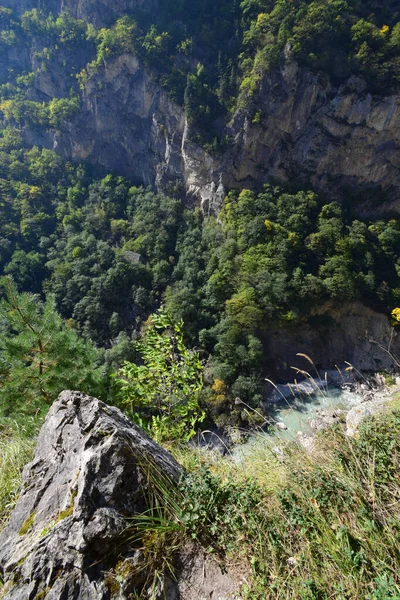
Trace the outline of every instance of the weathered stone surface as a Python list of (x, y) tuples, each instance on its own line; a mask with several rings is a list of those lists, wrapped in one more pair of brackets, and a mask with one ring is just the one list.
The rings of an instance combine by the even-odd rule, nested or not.
[(346, 420), (346, 433), (349, 437), (353, 437), (357, 435), (358, 429), (362, 421), (366, 418), (374, 415), (383, 409), (390, 400), (390, 397), (385, 397), (381, 398), (378, 398), (371, 401), (365, 402), (353, 408), (347, 413)]
[[(345, 421), (346, 415), (346, 411), (339, 409), (326, 409), (317, 411), (317, 416), (310, 421), (310, 426), (312, 430), (317, 431), (327, 428)], [(361, 404), (361, 398), (360, 401)]]
[[(259, 92), (252, 102), (251, 109), (239, 110), (235, 116), (231, 131), (235, 138), (235, 146), (233, 160), (234, 170), (228, 168), (224, 183), (228, 187), (251, 185), (262, 177), (267, 178), (271, 176), (284, 180), (295, 180), (306, 185), (310, 182), (317, 190), (322, 189), (333, 197), (341, 198), (351, 190), (381, 188), (387, 193), (387, 202), (377, 207), (365, 192), (358, 208), (361, 214), (370, 215), (389, 210), (400, 211), (399, 169), (400, 165), (400, 105), (399, 96), (376, 98), (369, 95), (364, 80), (353, 77), (339, 88), (334, 88), (325, 76), (314, 74), (293, 63), (264, 77)], [(251, 117), (257, 110), (261, 117), (260, 123), (253, 123)]]
[(69, 158), (76, 160), (88, 160), (106, 169), (117, 171), (147, 185), (160, 186), (167, 180), (184, 179), (184, 161), (182, 153), (183, 135), (185, 124), (183, 110), (171, 102), (166, 92), (157, 85), (150, 74), (146, 72), (137, 57), (125, 54), (109, 62), (92, 75), (85, 87), (81, 111), (68, 130), (58, 135), (56, 147), (57, 151)]
[(130, 14), (140, 12), (151, 15), (154, 19), (159, 4), (158, 0), (60, 0), (46, 0), (52, 4), (56, 12), (67, 10), (75, 17), (93, 23), (96, 27), (106, 26), (114, 23), (117, 18), (125, 14)]
[[(92, 72), (83, 90), (80, 112), (64, 131), (49, 131), (45, 136), (25, 129), (26, 143), (53, 148), (65, 158), (77, 161), (88, 161), (106, 170), (118, 172), (141, 183), (163, 189), (172, 181), (200, 201), (205, 211), (217, 213), (229, 188), (257, 187), (272, 177), (284, 181), (296, 181), (323, 191), (332, 198), (341, 200), (352, 190), (367, 190), (359, 204), (352, 203), (361, 216), (373, 216), (389, 211), (400, 212), (400, 97), (373, 98), (351, 80), (339, 89), (333, 89), (327, 81), (293, 65), (266, 77), (251, 106), (236, 112), (231, 124), (220, 132), (231, 137), (232, 145), (222, 156), (212, 156), (191, 140), (183, 109), (171, 100), (136, 56), (127, 54), (111, 59)], [(41, 100), (57, 96), (67, 95), (61, 68), (38, 75), (36, 86), (36, 99)], [(372, 190), (382, 189), (387, 199), (379, 205), (374, 204)], [(250, 116), (256, 112), (261, 114), (260, 123), (253, 123)], [(77, 57), (77, 61), (88, 61), (89, 57)], [(78, 71), (84, 65), (76, 63)]]
[(313, 436), (307, 435), (300, 431), (300, 432), (297, 433), (297, 440), (300, 445), (309, 453), (313, 453), (315, 449), (315, 437)]
[[(19, 600), (38, 597), (43, 591), (47, 600), (105, 600), (111, 598), (107, 582), (107, 570), (115, 557), (115, 550), (127, 525), (126, 518), (144, 510), (148, 483), (146, 474), (152, 465), (174, 481), (180, 477), (182, 470), (172, 457), (134, 425), (117, 409), (77, 392), (63, 392), (51, 408), (39, 436), (34, 459), (24, 470), (22, 492), (8, 524), (0, 535), (0, 565), (5, 583), (3, 600)], [(120, 592), (120, 600), (130, 597)]]
[[(183, 110), (170, 99), (136, 57), (125, 55), (111, 60), (92, 75), (85, 87), (82, 112), (58, 141), (57, 150), (67, 158), (86, 160), (160, 188), (168, 181), (178, 181), (188, 193), (198, 197), (206, 211), (218, 212), (227, 189), (257, 186), (271, 177), (285, 181), (295, 180), (327, 192), (331, 197), (341, 199), (348, 189), (365, 190), (380, 188), (387, 194), (386, 202), (379, 206), (370, 203), (365, 193), (359, 208), (360, 215), (378, 214), (388, 210), (400, 211), (400, 102), (397, 96), (380, 99), (373, 98), (351, 80), (347, 85), (335, 90), (325, 80), (293, 65), (266, 77), (251, 107), (238, 111), (232, 122), (224, 131), (233, 140), (230, 148), (220, 157), (211, 156), (191, 140)], [(253, 123), (249, 116), (257, 112), (261, 113), (261, 123)]]
[[(52, 131), (42, 137), (34, 131), (26, 131), (26, 142), (54, 148), (68, 159), (84, 160), (161, 189), (169, 182), (178, 182), (184, 190), (198, 198), (206, 210), (217, 212), (228, 188), (254, 188), (271, 179), (310, 185), (339, 201), (355, 190), (362, 198), (352, 204), (361, 216), (374, 216), (389, 211), (400, 212), (400, 99), (398, 95), (375, 97), (370, 94), (364, 81), (353, 76), (342, 86), (334, 87), (326, 75), (312, 73), (292, 62), (264, 76), (253, 98), (245, 98), (229, 124), (218, 123), (220, 134), (230, 136), (232, 143), (222, 155), (212, 156), (191, 140), (183, 109), (174, 102), (135, 56), (123, 55), (109, 60), (91, 74), (82, 94), (82, 110), (63, 132)], [(3, 5), (13, 7), (18, 13), (39, 6), (56, 14), (63, 10), (98, 26), (109, 25), (126, 13), (137, 17), (146, 14), (151, 22), (157, 22), (160, 0), (3, 0)], [(40, 100), (68, 95), (67, 84), (63, 69), (51, 64), (47, 72), (38, 74), (36, 96)], [(36, 71), (34, 50), (30, 67), (22, 55), (23, 69)], [(75, 69), (80, 72), (82, 58), (88, 63), (94, 57), (81, 57), (77, 52)], [(375, 199), (377, 189), (385, 192), (377, 206)]]

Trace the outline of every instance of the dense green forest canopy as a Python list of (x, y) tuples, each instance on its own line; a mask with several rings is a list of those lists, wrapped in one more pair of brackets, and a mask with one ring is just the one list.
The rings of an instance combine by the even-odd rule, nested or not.
[[(221, 420), (232, 398), (239, 397), (254, 406), (261, 400), (263, 340), (268, 327), (305, 321), (317, 305), (361, 300), (380, 310), (389, 312), (400, 303), (400, 225), (395, 217), (369, 222), (356, 218), (350, 203), (328, 202), (311, 191), (288, 191), (269, 184), (256, 192), (246, 190), (230, 192), (219, 215), (206, 217), (197, 209), (188, 209), (183, 199), (155, 193), (116, 175), (96, 175), (89, 166), (67, 163), (51, 150), (25, 146), (24, 131), (42, 132), (64, 130), (80, 109), (82, 89), (93, 74), (113, 57), (126, 52), (137, 54), (175, 101), (183, 105), (194, 136), (209, 150), (219, 152), (225, 143), (222, 126), (257, 93), (261, 78), (292, 60), (331, 79), (335, 86), (344, 83), (350, 75), (362, 75), (373, 94), (388, 94), (397, 88), (400, 71), (400, 3), (361, 2), (354, 0), (255, 0), (210, 2), (182, 0), (178, 2), (163, 2), (157, 15), (126, 15), (109, 28), (98, 29), (65, 13), (54, 15), (35, 9), (18, 16), (0, 5), (0, 272), (11, 276), (19, 290), (53, 297), (56, 309), (72, 328), (102, 350), (103, 364), (116, 366), (136, 356), (133, 345), (147, 316), (163, 305), (173, 319), (185, 322), (185, 342), (200, 349), (203, 360), (207, 360), (206, 385), (201, 394), (216, 418)], [(58, 85), (56, 97), (49, 98), (34, 85), (39, 74), (56, 72)]]
[[(318, 308), (333, 309), (358, 300), (392, 317), (400, 328), (400, 221), (394, 214), (372, 219), (360, 218), (363, 191), (355, 190), (336, 202), (310, 189), (271, 183), (228, 192), (218, 215), (206, 215), (176, 190), (162, 193), (113, 173), (100, 172), (88, 164), (72, 164), (47, 147), (67, 130), (82, 107), (86, 85), (110, 63), (121, 54), (134, 54), (175, 102), (184, 107), (191, 139), (215, 155), (229, 148), (229, 124), (242, 110), (255, 126), (262, 120), (260, 91), (266, 78), (275, 83), (286, 64), (297, 63), (301, 73), (315, 72), (326, 89), (336, 90), (354, 76), (373, 98), (398, 92), (400, 80), (400, 0), (160, 0), (157, 12), (132, 11), (106, 27), (95, 27), (66, 13), (49, 14), (50, 0), (40, 0), (38, 8), (18, 14), (0, 4), (0, 529), (20, 491), (19, 474), (32, 452), (32, 436), (54, 398), (63, 388), (75, 388), (120, 406), (158, 441), (188, 441), (200, 427), (267, 424), (262, 415), (265, 343), (271, 331), (316, 323)], [(189, 474), (177, 489), (158, 476), (149, 487), (149, 510), (136, 517), (135, 548), (146, 539), (140, 554), (156, 574), (153, 591), (161, 586), (160, 572), (167, 565), (170, 578), (173, 554), (189, 539), (202, 544), (208, 555), (233, 558), (236, 575), (244, 558), (249, 568), (241, 591), (247, 598), (363, 598), (374, 600), (399, 597), (398, 542), (399, 524), (398, 471), (400, 414), (398, 407), (361, 426), (358, 437), (348, 438), (339, 424), (316, 439), (315, 453), (300, 453), (293, 444), (280, 453), (253, 450), (246, 462), (212, 459), (217, 475), (204, 468), (205, 459), (176, 444), (175, 451), (186, 457)], [(107, 577), (119, 590), (121, 555)]]
[(334, 202), (326, 203), (312, 191), (292, 193), (267, 185), (258, 193), (247, 190), (228, 194), (219, 217), (205, 216), (199, 210), (186, 209), (182, 200), (155, 193), (150, 189), (133, 186), (125, 178), (109, 175), (99, 179), (86, 167), (63, 162), (53, 151), (36, 148), (24, 149), (18, 129), (3, 129), (0, 140), (1, 206), (0, 268), (2, 273), (11, 276), (20, 290), (53, 295), (58, 312), (81, 334), (106, 352), (103, 358), (109, 366), (135, 356), (131, 341), (136, 338), (145, 319), (162, 305), (175, 320), (184, 319), (186, 342), (201, 349), (203, 359), (209, 356), (208, 385), (203, 395), (216, 413), (223, 412), (230, 398), (238, 396), (256, 406), (260, 400), (264, 332), (270, 327), (307, 319), (313, 308), (327, 302), (342, 303), (360, 299), (377, 309), (389, 312), (400, 303), (400, 225), (396, 219), (365, 222), (355, 218), (350, 208)]

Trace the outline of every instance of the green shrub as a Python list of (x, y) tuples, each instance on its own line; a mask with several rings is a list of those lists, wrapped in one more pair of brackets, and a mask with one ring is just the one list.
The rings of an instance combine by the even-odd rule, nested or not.
[(183, 341), (183, 322), (174, 323), (166, 313), (161, 311), (149, 317), (143, 337), (135, 345), (143, 364), (125, 362), (119, 371), (117, 380), (120, 390), (120, 404), (130, 412), (139, 424), (149, 429), (154, 438), (159, 441), (167, 439), (189, 439), (194, 435), (197, 425), (203, 421), (206, 414), (200, 408), (197, 396), (203, 385), (202, 373), (203, 369), (198, 353), (187, 349)]

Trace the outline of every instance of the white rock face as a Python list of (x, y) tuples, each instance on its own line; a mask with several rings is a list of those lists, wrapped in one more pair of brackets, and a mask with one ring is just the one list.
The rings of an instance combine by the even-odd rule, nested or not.
[(282, 422), (277, 422), (276, 424), (275, 422), (275, 427), (279, 430), (283, 431), (288, 430), (288, 427)]
[(384, 398), (363, 403), (353, 408), (347, 413), (346, 422), (346, 433), (349, 437), (353, 437), (357, 435), (358, 429), (362, 421), (367, 417), (372, 416), (377, 413), (385, 407), (389, 400), (389, 398)]
[[(0, 535), (0, 569), (5, 586), (2, 590), (2, 600), (19, 600), (36, 597), (43, 592), (49, 600), (65, 599), (108, 600), (110, 596), (106, 580), (115, 547), (121, 544), (121, 535), (127, 526), (127, 518), (145, 510), (148, 484), (148, 469), (154, 467), (173, 481), (180, 477), (182, 469), (170, 455), (127, 419), (119, 410), (78, 392), (63, 392), (51, 408), (40, 433), (33, 461), (25, 467), (23, 475), (23, 489), (9, 522)], [(127, 577), (121, 586), (119, 600), (129, 600), (138, 582)], [(125, 560), (137, 561), (140, 557), (131, 553)]]

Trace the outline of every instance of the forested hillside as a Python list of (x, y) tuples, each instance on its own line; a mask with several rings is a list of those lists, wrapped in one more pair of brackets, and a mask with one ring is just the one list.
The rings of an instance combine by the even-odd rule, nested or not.
[[(18, 5), (18, 10), (0, 6), (0, 99), (1, 273), (12, 277), (19, 291), (54, 297), (56, 309), (74, 330), (101, 350), (98, 360), (108, 369), (116, 369), (124, 359), (136, 359), (133, 344), (148, 316), (162, 307), (176, 321), (183, 319), (186, 344), (198, 348), (207, 370), (202, 400), (219, 423), (229, 422), (234, 397), (258, 407), (262, 397), (264, 341), (270, 329), (311, 320), (317, 306), (338, 306), (358, 300), (387, 315), (400, 303), (400, 227), (396, 214), (383, 211), (379, 219), (363, 216), (363, 191), (356, 184), (336, 198), (294, 180), (266, 183), (262, 171), (250, 190), (238, 183), (213, 215), (202, 212), (179, 178), (158, 189), (143, 187), (137, 174), (132, 178), (106, 172), (102, 166), (68, 161), (58, 141), (69, 136), (73, 122), (87, 100), (89, 83), (100, 96), (110, 77), (108, 67), (117, 56), (128, 54), (137, 57), (160, 90), (164, 90), (177, 110), (183, 109), (191, 142), (214, 158), (230, 152), (229, 122), (242, 111), (254, 129), (266, 118), (255, 101), (269, 77), (295, 63), (320, 79), (330, 91), (357, 77), (364, 92), (377, 100), (396, 92), (400, 73), (400, 5), (338, 0), (292, 1), (253, 0), (214, 2), (161, 2), (157, 10), (146, 11), (132, 7), (113, 22), (99, 23), (101, 14), (79, 20), (83, 7), (59, 13), (56, 4)], [(379, 211), (388, 195), (377, 185), (364, 198)], [(163, 124), (157, 123), (159, 135), (170, 135)], [(381, 145), (395, 150), (395, 141)]]
[(399, 600), (399, 514), (400, 222), (400, 0), (0, 0), (0, 597), (11, 600), (23, 597), (108, 600), (220, 597), (254, 600)]
[(107, 363), (114, 363), (133, 356), (129, 340), (136, 337), (146, 317), (162, 305), (175, 320), (184, 319), (187, 342), (202, 350), (202, 357), (210, 361), (208, 401), (216, 402), (222, 412), (230, 397), (238, 396), (256, 406), (261, 399), (263, 336), (273, 326), (308, 319), (314, 307), (328, 302), (345, 303), (359, 299), (388, 314), (400, 301), (400, 230), (397, 218), (365, 223), (353, 217), (351, 207), (332, 202), (327, 204), (312, 192), (288, 193), (277, 187), (267, 186), (257, 194), (247, 190), (229, 193), (219, 217), (204, 217), (198, 209), (185, 208), (184, 201), (153, 192), (117, 176), (96, 177), (85, 167), (63, 162), (52, 150), (22, 149), (19, 130), (6, 128), (1, 139), (2, 204), (1, 270), (12, 277), (20, 291), (54, 295), (57, 309), (82, 335), (104, 350)]
[[(3, 63), (2, 107), (4, 118), (41, 127), (61, 127), (78, 109), (78, 87), (99, 67), (112, 57), (124, 53), (134, 53), (142, 59), (146, 67), (154, 72), (160, 84), (178, 104), (184, 105), (187, 118), (201, 142), (214, 151), (221, 150), (221, 118), (226, 122), (238, 106), (248, 103), (250, 97), (258, 92), (263, 75), (294, 60), (315, 72), (324, 72), (335, 84), (344, 83), (352, 74), (364, 77), (372, 93), (384, 95), (397, 90), (400, 74), (400, 5), (394, 1), (383, 4), (375, 1), (343, 0), (253, 0), (212, 2), (208, 0), (171, 2), (164, 1), (150, 13), (132, 9), (107, 28), (95, 28), (90, 21), (96, 21), (96, 10), (92, 9), (92, 19), (87, 22), (75, 19), (68, 11), (59, 15), (46, 12), (46, 3), (21, 14), (19, 19), (10, 7), (1, 9), (1, 47), (4, 58), (8, 49), (15, 48), (12, 59), (15, 64)], [(64, 73), (57, 98), (51, 99), (35, 97), (30, 87), (41, 72), (52, 71), (56, 68)], [(27, 51), (34, 48), (32, 70), (28, 71)]]

